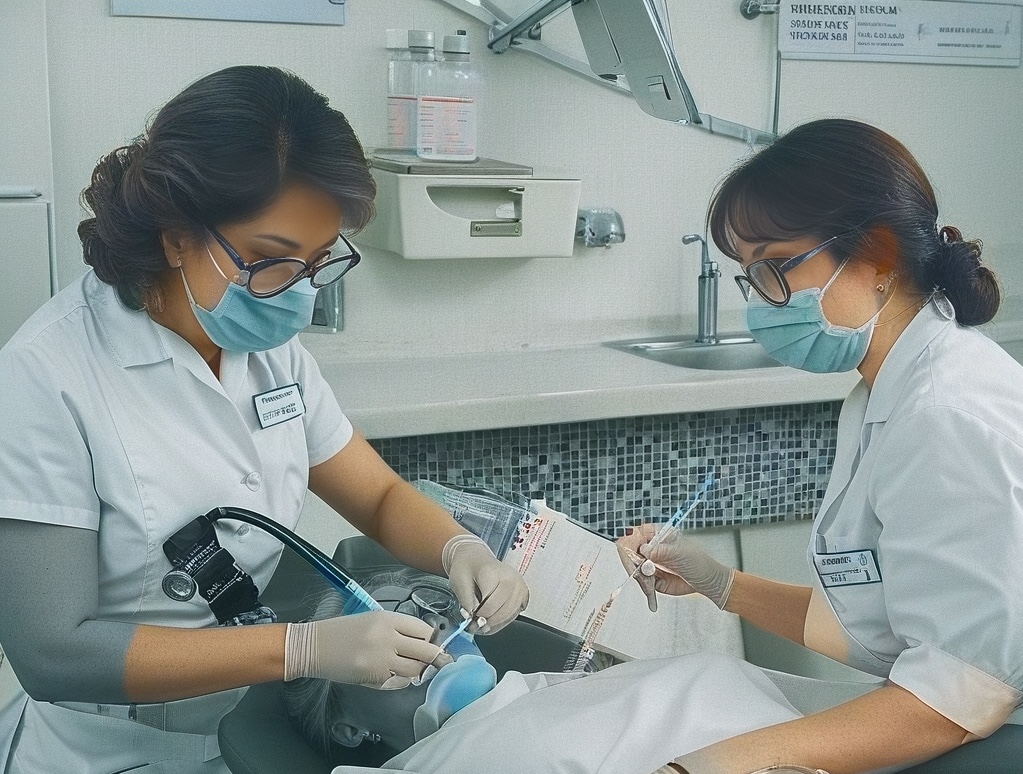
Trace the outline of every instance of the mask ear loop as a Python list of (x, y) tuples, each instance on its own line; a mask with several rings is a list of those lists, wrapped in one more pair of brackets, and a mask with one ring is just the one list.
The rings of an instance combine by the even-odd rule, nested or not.
[[(875, 327), (887, 325), (902, 317), (907, 312), (915, 307), (918, 312), (930, 300), (931, 296), (925, 296), (922, 301), (916, 301), (908, 305), (890, 318), (882, 322), (877, 320)], [(876, 315), (879, 317), (881, 313), (888, 305), (894, 296), (894, 290), (897, 285), (899, 277), (898, 273), (894, 273), (890, 275), (889, 284), (889, 296), (884, 302)]]
[(820, 290), (820, 296), (822, 299), (826, 292), (835, 281), (850, 259), (849, 257), (842, 260), (842, 261), (832, 276)]

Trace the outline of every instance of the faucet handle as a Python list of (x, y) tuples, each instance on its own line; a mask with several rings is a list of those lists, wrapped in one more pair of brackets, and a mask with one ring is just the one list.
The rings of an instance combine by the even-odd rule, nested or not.
[(701, 244), (701, 270), (704, 274), (717, 276), (718, 272), (718, 268), (716, 262), (711, 261), (709, 255), (709, 247), (705, 237), (697, 233), (682, 236), (682, 242), (687, 245), (699, 241)]

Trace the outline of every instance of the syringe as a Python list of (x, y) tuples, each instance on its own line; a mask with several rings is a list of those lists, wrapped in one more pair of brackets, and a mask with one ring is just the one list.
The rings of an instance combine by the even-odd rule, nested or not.
[(693, 511), (715, 482), (715, 477), (712, 471), (703, 480), (691, 496), (662, 526), (647, 544), (648, 550), (660, 544), (673, 529), (681, 528), (684, 522)]

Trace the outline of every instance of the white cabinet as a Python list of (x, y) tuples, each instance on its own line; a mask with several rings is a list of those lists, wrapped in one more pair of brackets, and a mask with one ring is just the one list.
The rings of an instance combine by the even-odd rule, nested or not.
[(5, 343), (17, 329), (50, 295), (49, 236), (49, 208), (46, 202), (38, 200), (0, 200), (0, 275), (4, 278), (0, 286), (0, 346)]
[[(4, 279), (0, 284), (0, 347), (25, 319), (50, 296), (52, 253), (51, 249), (53, 182), (47, 66), (46, 3), (41, 0), (4, 0), (0, 23), (0, 124), (0, 270)], [(39, 192), (37, 198), (22, 198), (25, 191)]]

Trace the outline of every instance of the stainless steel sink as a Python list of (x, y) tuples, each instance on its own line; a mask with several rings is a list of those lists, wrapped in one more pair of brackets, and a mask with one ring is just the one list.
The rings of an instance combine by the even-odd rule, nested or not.
[(777, 361), (770, 357), (764, 349), (749, 336), (728, 336), (720, 338), (716, 344), (701, 344), (689, 339), (671, 338), (641, 339), (607, 342), (606, 346), (656, 361), (685, 368), (705, 370), (738, 370), (783, 367)]

